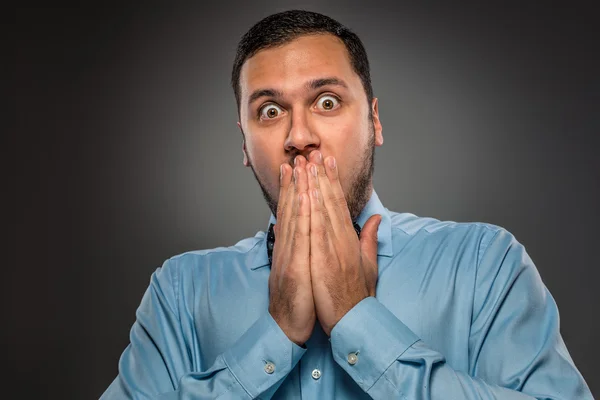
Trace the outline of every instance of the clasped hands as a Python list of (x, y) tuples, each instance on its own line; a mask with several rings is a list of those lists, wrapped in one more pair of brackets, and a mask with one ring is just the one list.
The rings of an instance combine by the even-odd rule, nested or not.
[(293, 170), (288, 164), (281, 164), (279, 201), (277, 212), (277, 222), (274, 228), (275, 239), (269, 283), (269, 312), (290, 340), (302, 346), (309, 338), (317, 319), (329, 337), (333, 328), (344, 315), (364, 298), (374, 296), (378, 273), (377, 258), (377, 230), (381, 219), (381, 215), (372, 215), (364, 225), (359, 238), (356, 234), (340, 182), (335, 160), (331, 155), (324, 160), (319, 150), (313, 150), (307, 159), (302, 156), (295, 157)]

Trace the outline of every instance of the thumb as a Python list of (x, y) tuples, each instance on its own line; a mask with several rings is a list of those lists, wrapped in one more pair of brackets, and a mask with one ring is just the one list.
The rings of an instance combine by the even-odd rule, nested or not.
[(382, 218), (380, 214), (376, 214), (371, 216), (364, 225), (361, 231), (359, 240), (360, 240), (361, 253), (366, 256), (371, 260), (375, 259), (376, 261), (378, 246), (378, 228), (380, 224)]

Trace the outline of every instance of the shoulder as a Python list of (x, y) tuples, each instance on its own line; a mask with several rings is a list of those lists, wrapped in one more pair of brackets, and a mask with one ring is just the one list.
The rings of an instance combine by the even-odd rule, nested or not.
[(513, 234), (501, 226), (485, 222), (458, 222), (450, 220), (442, 220), (430, 217), (424, 217), (409, 213), (401, 213), (390, 211), (392, 230), (394, 235), (404, 238), (404, 241), (412, 241), (416, 244), (446, 244), (455, 243), (461, 247), (468, 246), (477, 249), (477, 265), (481, 262), (483, 256), (492, 243), (502, 242), (506, 245), (518, 244)]
[[(161, 268), (168, 270), (170, 274), (175, 276), (187, 273), (193, 273), (199, 270), (209, 268), (218, 268), (237, 265), (250, 267), (257, 262), (264, 242), (265, 231), (259, 231), (252, 237), (245, 238), (230, 246), (224, 246), (208, 249), (202, 249), (189, 251), (174, 255), (164, 262)], [(178, 280), (176, 276), (174, 280)]]
[(222, 287), (237, 280), (231, 277), (238, 277), (237, 281), (245, 282), (252, 266), (263, 262), (263, 252), (266, 259), (266, 251), (261, 251), (264, 247), (265, 231), (260, 231), (253, 237), (246, 238), (233, 245), (199, 250), (189, 251), (175, 255), (165, 260), (162, 265), (155, 270), (150, 279), (151, 290), (145, 295), (150, 296), (154, 293), (158, 293), (160, 297), (164, 297), (174, 314), (180, 305), (180, 301), (193, 302), (201, 287), (209, 288)]

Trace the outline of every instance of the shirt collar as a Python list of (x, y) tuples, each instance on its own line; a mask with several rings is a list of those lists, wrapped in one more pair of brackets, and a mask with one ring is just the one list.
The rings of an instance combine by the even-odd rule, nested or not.
[[(393, 257), (393, 252), (391, 226), (391, 218), (388, 210), (384, 207), (374, 189), (369, 200), (355, 222), (362, 228), (368, 219), (373, 215), (378, 214), (383, 217), (378, 228), (378, 256)], [(261, 235), (261, 240), (260, 244), (256, 246), (254, 255), (251, 262), (251, 269), (254, 270), (264, 266), (269, 266), (266, 241), (266, 232), (260, 232), (256, 235)], [(266, 231), (268, 231), (269, 226), (276, 223), (276, 217), (271, 213)]]

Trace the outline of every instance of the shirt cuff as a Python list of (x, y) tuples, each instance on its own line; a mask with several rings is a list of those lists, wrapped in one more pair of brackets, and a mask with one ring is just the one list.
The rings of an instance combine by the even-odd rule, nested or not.
[(350, 310), (334, 327), (331, 333), (331, 343), (334, 360), (344, 369), (366, 393), (392, 364), (411, 346), (421, 339), (414, 333), (391, 312), (374, 297), (367, 297)]
[(233, 346), (224, 353), (224, 360), (232, 373), (241, 385), (253, 399), (262, 393), (279, 383), (280, 384), (296, 365), (306, 350), (291, 341), (268, 312), (252, 325)]

